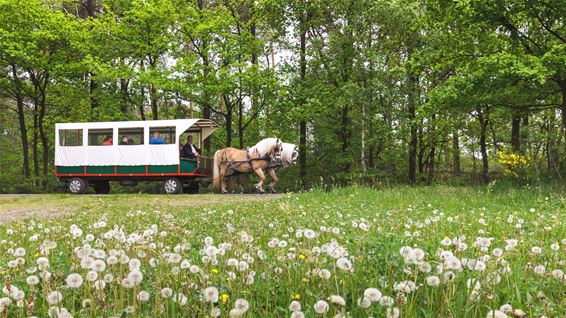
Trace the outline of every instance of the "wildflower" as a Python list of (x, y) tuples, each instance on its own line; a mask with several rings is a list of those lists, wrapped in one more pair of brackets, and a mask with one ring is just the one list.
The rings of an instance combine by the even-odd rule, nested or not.
[(505, 304), (500, 307), (500, 311), (504, 313), (508, 313), (512, 312), (512, 306), (508, 304)]
[(508, 316), (504, 313), (502, 311), (496, 310), (490, 310), (487, 314), (486, 318), (507, 318)]
[(398, 318), (400, 314), (400, 312), (398, 308), (394, 307), (391, 307), (387, 309), (386, 317), (389, 318)]
[(564, 272), (560, 269), (554, 269), (551, 273), (553, 277), (555, 277), (557, 279), (563, 279), (565, 275), (564, 276)]
[(339, 258), (336, 262), (337, 267), (343, 270), (348, 271), (352, 270), (353, 269), (352, 264), (347, 258), (341, 257), (343, 258)]
[(299, 293), (296, 293), (292, 295), (292, 299), (295, 300), (300, 300), (301, 296)]
[(160, 293), (162, 298), (168, 298), (172, 296), (173, 292), (171, 288), (166, 287), (162, 289), (161, 289)]
[(540, 254), (542, 253), (542, 249), (539, 247), (536, 246), (532, 248), (531, 251), (534, 254)]
[(328, 280), (330, 279), (331, 275), (330, 271), (326, 269), (321, 269), (318, 273), (318, 275), (321, 279)]
[(141, 283), (143, 279), (143, 274), (138, 270), (133, 270), (135, 271), (131, 271), (128, 275), (128, 279), (134, 283), (136, 285)]
[(357, 303), (359, 307), (366, 309), (364, 308), (369, 308), (371, 305), (371, 300), (369, 298), (365, 297), (360, 297), (362, 298), (358, 298)]
[(220, 308), (216, 307), (213, 307), (210, 312), (209, 315), (212, 317), (219, 317), (221, 314)]
[(539, 265), (535, 267), (534, 270), (535, 273), (542, 276), (543, 274), (544, 276), (545, 270), (545, 266), (543, 265)]
[(83, 279), (81, 275), (76, 273), (71, 273), (73, 274), (68, 275), (66, 279), (67, 286), (71, 288), (78, 288), (82, 285), (83, 281)]
[(92, 264), (92, 267), (91, 267), (93, 271), (99, 272), (99, 273), (104, 271), (106, 267), (106, 263), (102, 260), (98, 259), (99, 260), (95, 260)]
[(140, 260), (136, 258), (133, 258), (128, 261), (128, 264), (130, 271), (139, 270), (141, 266), (141, 262)]
[(48, 304), (52, 306), (55, 306), (61, 303), (63, 296), (60, 292), (56, 291), (55, 291), (48, 293), (47, 300)]
[(379, 301), (382, 296), (382, 293), (376, 288), (367, 288), (364, 292), (364, 296), (370, 300), (371, 302), (375, 302)]
[(146, 302), (149, 301), (150, 297), (150, 294), (146, 291), (140, 291), (137, 296), (137, 299), (142, 302)]
[(105, 288), (106, 284), (107, 283), (103, 280), (98, 280), (96, 281), (95, 281), (93, 286), (98, 290), (101, 290)]
[(330, 303), (339, 305), (344, 306), (346, 305), (344, 298), (338, 295), (331, 295), (328, 299)]
[(234, 309), (230, 310), (229, 315), (230, 318), (236, 318), (240, 317), (245, 313), (240, 310), (236, 308), (232, 308)]
[(305, 316), (303, 312), (299, 311), (296, 311), (292, 312), (290, 317), (293, 318), (304, 318)]
[(26, 255), (26, 250), (24, 248), (20, 247), (18, 248), (16, 248), (13, 254), (14, 257), (22, 257)]
[(31, 286), (37, 285), (39, 282), (39, 278), (37, 276), (33, 275), (26, 277), (26, 283)]
[(310, 229), (306, 229), (304, 232), (304, 236), (308, 239), (312, 239), (316, 237), (316, 232)]
[(213, 287), (209, 287), (205, 289), (203, 294), (205, 302), (210, 302), (214, 303), (218, 302), (219, 294), (217, 288)]
[(440, 284), (440, 280), (438, 276), (430, 276), (426, 278), (426, 282), (428, 286), (435, 287), (439, 286)]
[(249, 304), (247, 300), (243, 299), (240, 298), (235, 301), (234, 307), (239, 310), (243, 313), (245, 313), (249, 308)]
[(329, 309), (329, 305), (326, 301), (322, 300), (319, 300), (315, 303), (314, 308), (316, 313), (321, 314), (327, 313)]
[(389, 296), (384, 296), (379, 300), (379, 304), (383, 307), (392, 307), (395, 302), (394, 298), (393, 298)]
[(293, 312), (296, 312), (301, 311), (301, 305), (298, 301), (294, 300), (290, 303), (289, 308), (289, 310)]

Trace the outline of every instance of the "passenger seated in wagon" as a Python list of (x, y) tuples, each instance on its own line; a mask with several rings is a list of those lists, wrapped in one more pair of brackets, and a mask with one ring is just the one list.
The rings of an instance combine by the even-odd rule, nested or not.
[(193, 142), (193, 137), (194, 136), (190, 135), (187, 138), (187, 143), (182, 147), (180, 157), (185, 160), (196, 161), (197, 163), (196, 169), (198, 169), (200, 165), (200, 154), (201, 150), (194, 145)]
[(103, 141), (102, 145), (106, 146), (110, 146), (113, 145), (113, 141), (111, 136), (106, 136)]
[(155, 131), (150, 139), (149, 144), (164, 144), (165, 142), (165, 140), (164, 139), (160, 137), (160, 133), (159, 131)]

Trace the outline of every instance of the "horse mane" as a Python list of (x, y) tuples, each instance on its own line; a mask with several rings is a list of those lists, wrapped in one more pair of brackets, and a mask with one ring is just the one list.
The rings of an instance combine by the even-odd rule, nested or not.
[(285, 165), (291, 165), (293, 161), (292, 156), (294, 149), (295, 151), (296, 146), (295, 144), (285, 143), (282, 144), (281, 157), (282, 163)]
[(259, 157), (263, 157), (269, 155), (272, 151), (272, 150), (277, 144), (278, 138), (265, 138), (257, 143), (256, 145), (250, 148), (250, 151), (257, 151)]

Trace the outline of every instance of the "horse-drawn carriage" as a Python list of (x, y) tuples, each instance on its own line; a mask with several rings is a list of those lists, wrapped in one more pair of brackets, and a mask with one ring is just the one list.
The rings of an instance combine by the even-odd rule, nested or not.
[[(176, 194), (182, 192), (198, 192), (199, 184), (210, 183), (212, 177), (211, 160), (200, 156), (200, 162), (194, 159), (188, 160), (180, 158), (179, 142), (182, 134), (190, 134), (199, 145), (219, 126), (209, 119), (179, 119), (174, 120), (74, 123), (55, 124), (55, 175), (64, 182), (71, 193), (82, 194), (88, 186), (93, 186), (96, 193), (106, 194), (110, 191), (109, 181), (117, 181), (122, 185), (135, 185), (140, 181), (164, 181), (164, 191), (169, 194)], [(152, 143), (150, 136), (157, 135), (162, 140), (158, 143)]]
[(169, 194), (177, 194), (181, 192), (194, 193), (199, 192), (199, 185), (212, 183), (216, 189), (226, 192), (225, 182), (234, 178), (242, 189), (241, 174), (255, 172), (260, 178), (260, 182), (256, 187), (261, 193), (264, 176), (263, 171), (268, 171), (274, 180), (269, 186), (273, 192), (276, 179), (275, 170), (284, 165), (294, 164), (297, 156), (296, 146), (287, 143), (287, 151), (279, 138), (267, 138), (247, 150), (228, 148), (217, 151), (213, 161), (203, 156), (187, 159), (180, 156), (180, 142), (183, 134), (191, 135), (197, 143), (197, 147), (217, 129), (218, 125), (210, 119), (179, 119), (170, 120), (76, 123), (66, 123), (56, 124), (55, 137), (55, 175), (64, 182), (71, 193), (83, 194), (88, 186), (92, 186), (96, 193), (105, 194), (110, 192), (110, 181), (116, 181), (123, 185), (135, 185), (140, 181), (164, 181), (163, 186), (165, 192)]

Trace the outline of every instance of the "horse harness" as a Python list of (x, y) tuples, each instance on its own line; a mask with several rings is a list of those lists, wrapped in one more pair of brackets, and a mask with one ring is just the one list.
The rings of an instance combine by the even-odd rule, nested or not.
[[(243, 172), (240, 172), (234, 169), (235, 168), (239, 166), (245, 164), (249, 164), (251, 168), (252, 166), (252, 162), (255, 161), (267, 161), (271, 164), (274, 158), (270, 157), (272, 156), (267, 156), (255, 158), (251, 158), (249, 148), (247, 148), (246, 151), (246, 160), (234, 160), (230, 161), (225, 159), (220, 162), (220, 164), (228, 163), (227, 164), (227, 171), (232, 170), (233, 174), (231, 175), (244, 174)], [(254, 149), (255, 152), (257, 152), (257, 149)]]

